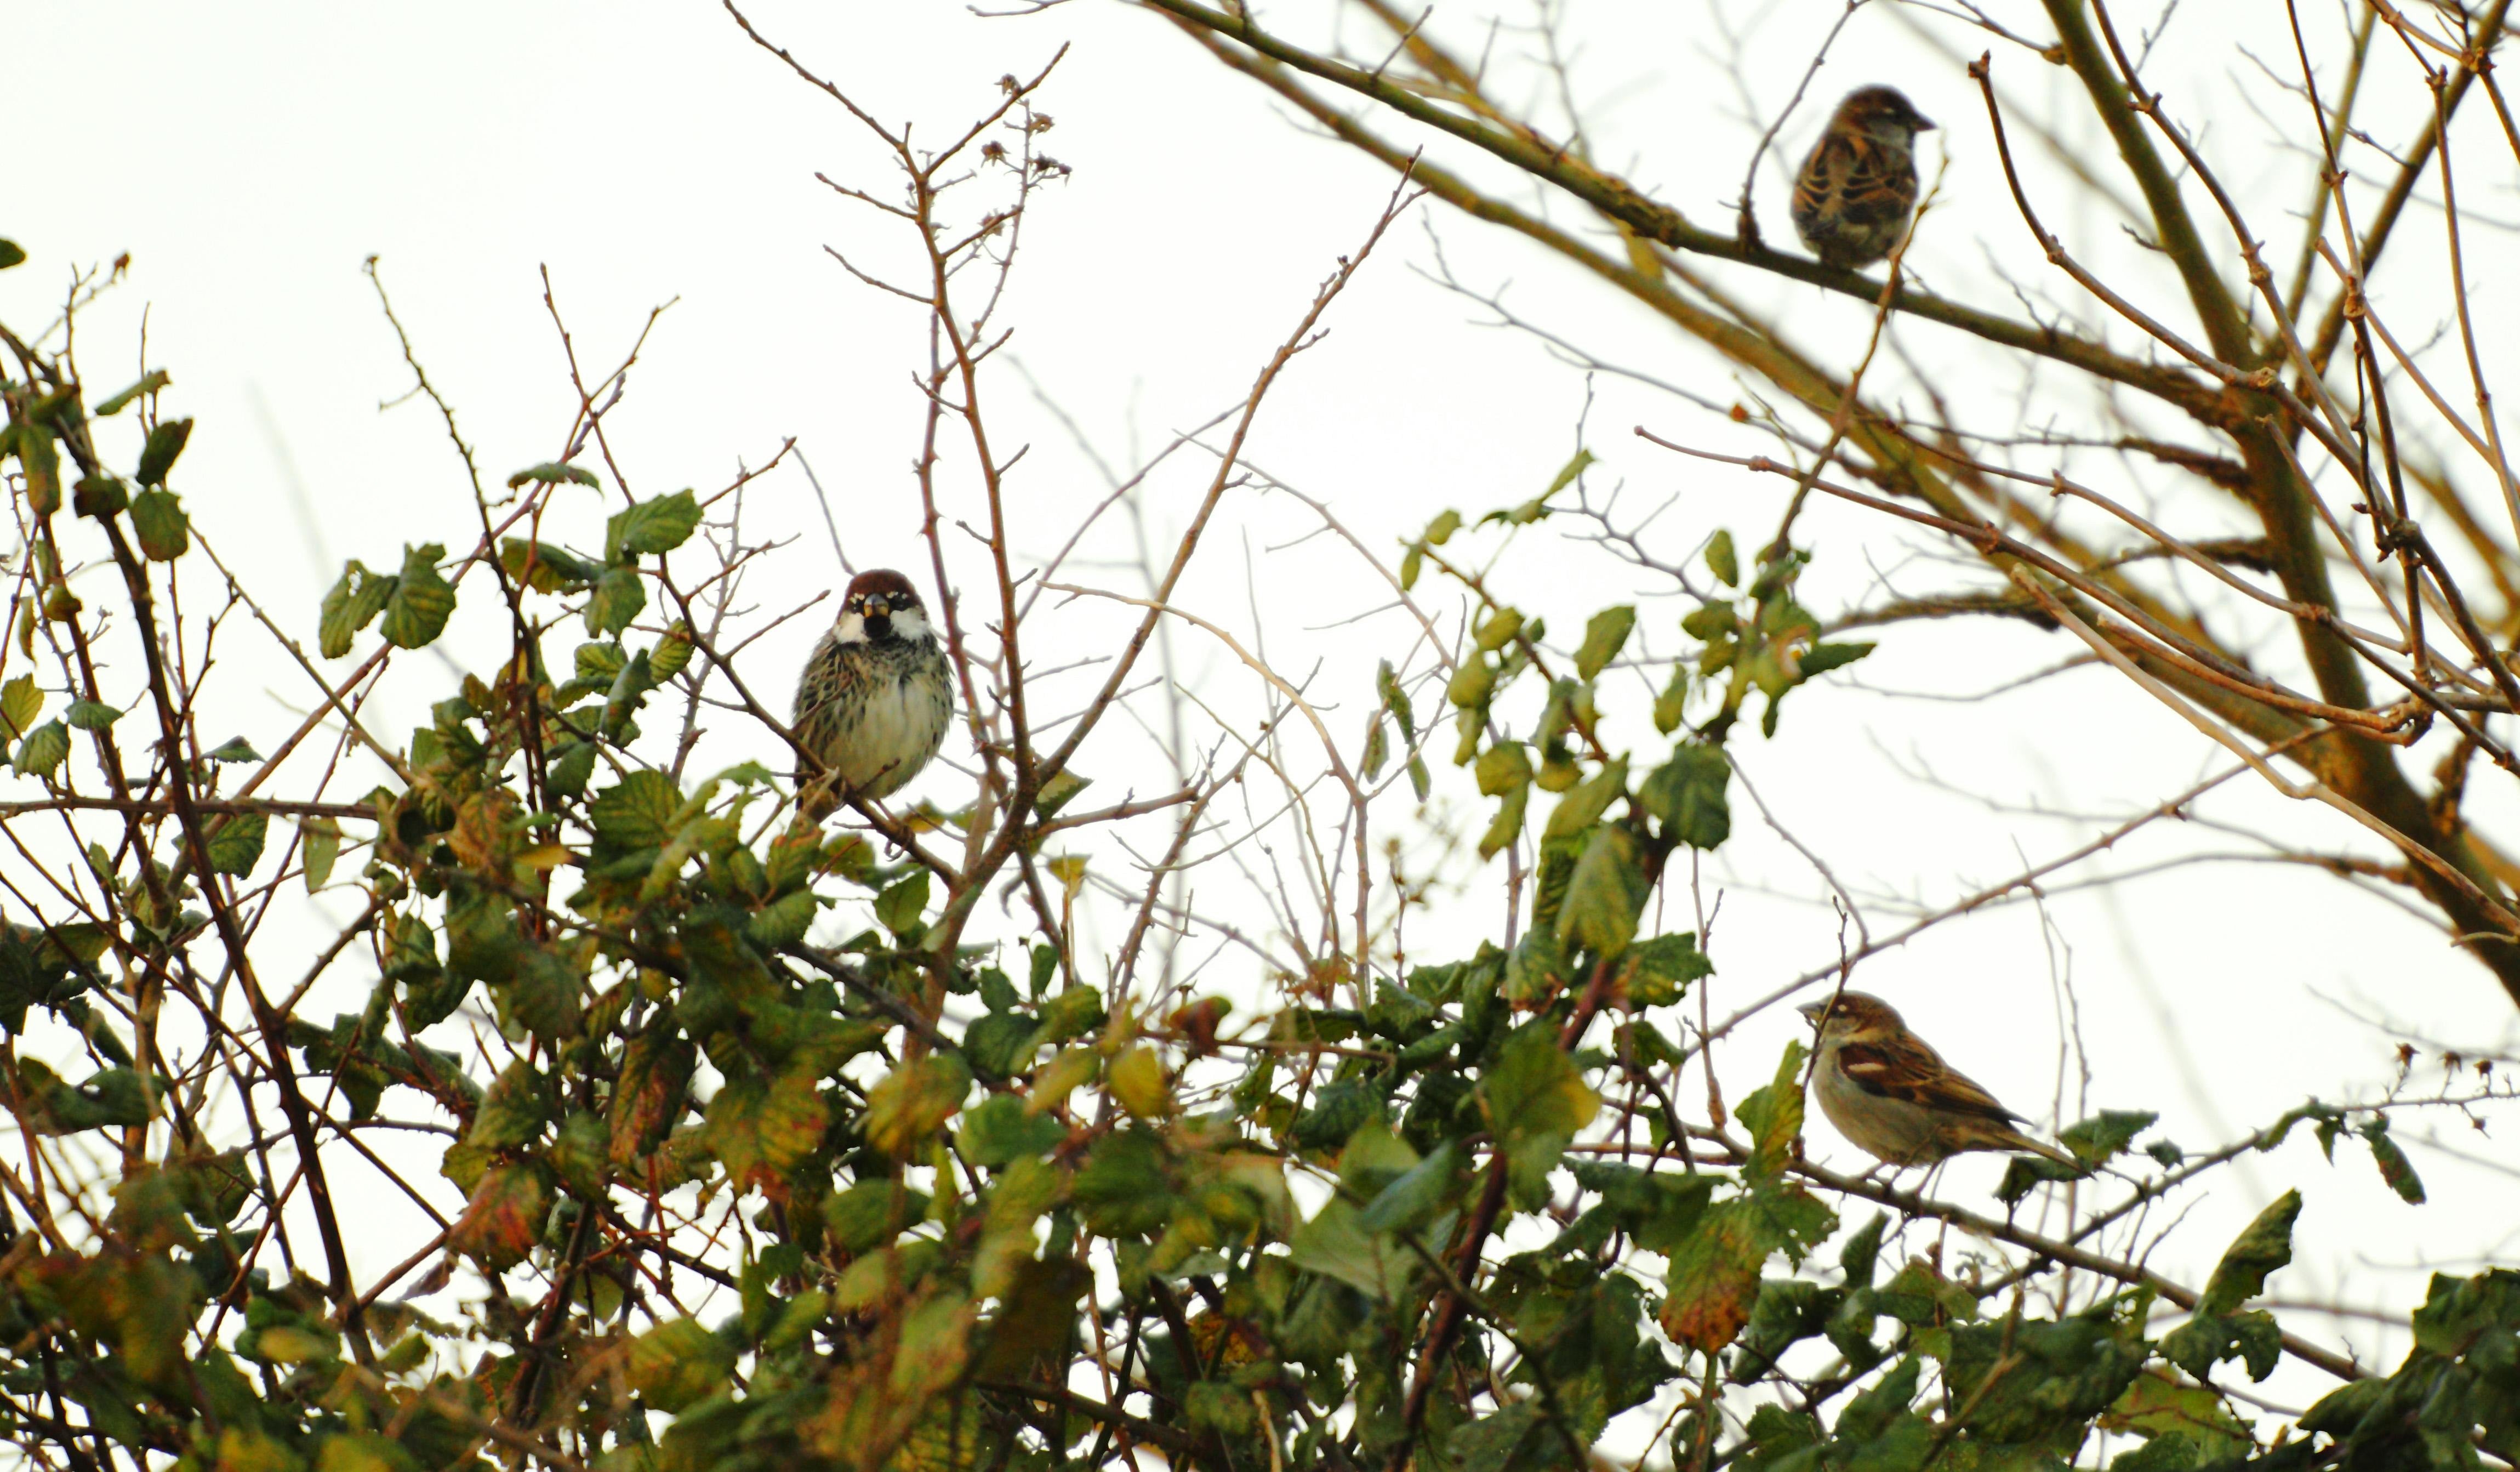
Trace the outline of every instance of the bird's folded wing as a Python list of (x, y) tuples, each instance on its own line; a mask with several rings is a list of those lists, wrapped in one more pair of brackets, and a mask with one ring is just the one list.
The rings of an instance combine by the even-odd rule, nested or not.
[(1846, 1043), (1839, 1051), (1839, 1066), (1848, 1079), (1871, 1094), (1898, 1099), (1940, 1112), (1973, 1115), (2011, 1125), (2017, 1118), (1977, 1083), (1950, 1068), (1931, 1048), (1912, 1038), (1895, 1037), (1871, 1041)]
[(1853, 149), (1845, 137), (1833, 134), (1824, 138), (1809, 157), (1796, 181), (1791, 207), (1797, 218), (1814, 218), (1826, 212), (1841, 198), (1854, 163)]
[(1899, 168), (1888, 151), (1860, 140), (1845, 150), (1846, 165), (1837, 185), (1841, 213), (1850, 223), (1870, 224), (1895, 220), (1905, 215), (1915, 200), (1912, 173)]

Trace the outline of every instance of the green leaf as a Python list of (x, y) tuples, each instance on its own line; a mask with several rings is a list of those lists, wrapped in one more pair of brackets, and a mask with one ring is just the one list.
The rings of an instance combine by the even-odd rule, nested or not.
[(517, 580), (538, 592), (553, 593), (578, 590), (592, 584), (604, 573), (604, 568), (553, 544), (511, 536), (502, 539), (500, 565), (512, 580)]
[(2147, 1370), (2132, 1383), (2099, 1423), (2101, 1429), (2116, 1432), (2133, 1432), (2149, 1438), (2170, 1435), (2232, 1443), (2244, 1455), (2250, 1441), (2249, 1426), (2234, 1415), (2223, 1397), (2204, 1386), (2185, 1383), (2159, 1370)]
[(800, 942), (809, 931), (819, 912), (818, 898), (810, 890), (799, 890), (765, 905), (753, 915), (746, 927), (746, 936), (765, 950)]
[(1579, 448), (1572, 458), (1561, 468), (1542, 494), (1541, 499), (1545, 500), (1570, 484), (1586, 470), (1597, 462), (1597, 457), (1588, 449)]
[(580, 1018), (584, 980), (563, 959), (545, 946), (525, 944), (520, 951), (506, 994), (509, 1015), (547, 1046), (577, 1035)]
[(1594, 615), (1588, 623), (1584, 639), (1575, 655), (1578, 678), (1590, 681), (1618, 655), (1635, 625), (1637, 615), (1634, 607), (1622, 605), (1604, 609)]
[(1159, 1136), (1143, 1127), (1134, 1127), (1106, 1136), (1092, 1149), (1073, 1178), (1071, 1193), (1088, 1227), (1097, 1234), (1117, 1237), (1145, 1236), (1163, 1229), (1173, 1217), (1177, 1203), (1165, 1177)]
[(1466, 709), (1476, 708), (1488, 700), (1495, 684), (1497, 669), (1482, 657), (1473, 656), (1460, 664), (1447, 685), (1447, 697), (1454, 706)]
[(1521, 833), (1530, 791), (1528, 785), (1510, 790), (1505, 794), (1498, 812), (1481, 839), (1477, 849), (1481, 859), (1487, 859), (1516, 841)]
[(245, 763), (261, 761), (261, 757), (243, 736), (231, 738), (205, 755), (208, 760), (224, 763)]
[(2288, 1190), (2255, 1219), (2227, 1250), (2202, 1294), (2195, 1312), (2206, 1317), (2224, 1315), (2263, 1291), (2267, 1277), (2291, 1261), (2291, 1229), (2303, 1204), (2297, 1190)]
[(590, 741), (568, 742), (556, 749), (546, 767), (546, 787), (551, 794), (563, 798), (581, 797), (592, 777), (597, 752), (597, 743)]
[(0, 270), (11, 268), (22, 263), (27, 258), (23, 250), (16, 242), (0, 237)]
[(572, 483), (600, 489), (600, 483), (593, 473), (581, 467), (563, 462), (545, 462), (520, 470), (507, 479), (506, 484), (510, 489), (518, 488), (529, 483), (548, 484), (559, 483)]
[(60, 720), (49, 721), (30, 732), (19, 746), (12, 763), (21, 776), (48, 777), (68, 758), (69, 746), (68, 730)]
[(134, 479), (143, 487), (160, 485), (187, 444), (195, 421), (189, 418), (159, 422), (148, 435)]
[(1413, 755), (1405, 767), (1411, 782), (1415, 800), (1422, 804), (1426, 801), (1431, 787), (1430, 773), (1422, 757)]
[(901, 1230), (924, 1218), (930, 1197), (892, 1178), (878, 1176), (861, 1180), (847, 1190), (828, 1197), (823, 1211), (828, 1231), (850, 1253), (861, 1253), (891, 1242)]
[(1995, 1192), (2007, 1206), (2015, 1206), (2044, 1183), (2077, 1180), (2088, 1173), (2086, 1170), (2071, 1168), (2044, 1157), (2017, 1154), (2008, 1160), (2004, 1173)]
[(107, 521), (129, 506), (130, 499), (127, 488), (121, 481), (109, 475), (82, 477), (73, 487), (72, 507), (77, 516)]
[(643, 555), (668, 553), (686, 542), (699, 524), (702, 513), (692, 491), (687, 489), (671, 496), (652, 499), (632, 506), (608, 521), (607, 561), (618, 563), (623, 554)]
[(1952, 1403), (1976, 1408), (1967, 1423), (1970, 1436), (1995, 1444), (2024, 1444), (2054, 1438), (2079, 1444), (2087, 1434), (2089, 1422), (2115, 1403), (2141, 1368), (2147, 1350), (2138, 1329), (2105, 1309), (2053, 1321), (2031, 1319), (1958, 1327), (1953, 1333), (1953, 1351), (1943, 1373)]
[[(648, 662), (655, 670), (655, 683), (662, 683), (683, 673), (683, 667), (691, 665), (691, 623), (678, 618), (648, 655)], [(769, 767), (755, 761), (744, 761), (736, 766), (736, 772), (751, 767), (761, 772), (761, 787), (769, 787)], [(736, 781), (732, 775), (725, 781)]]
[(1494, 1065), (1479, 1085), (1491, 1128), (1506, 1153), (1513, 1197), (1524, 1204), (1546, 1196), (1548, 1175), (1575, 1132), (1588, 1126), (1600, 1107), (1600, 1097), (1585, 1083), (1573, 1061), (1556, 1046), (1556, 1026), (1545, 1017), (1524, 1025), (1501, 1044)]
[(1453, 1142), (1448, 1141), (1383, 1186), (1360, 1215), (1359, 1225), (1368, 1232), (1380, 1233), (1420, 1228), (1433, 1221), (1446, 1205), (1457, 1197), (1464, 1175), (1460, 1150)]
[(1543, 834), (1544, 842), (1578, 835), (1598, 821), (1613, 801), (1625, 795), (1627, 770), (1625, 758), (1614, 759), (1598, 772), (1565, 794), (1552, 811)]
[(1714, 963), (1696, 948), (1694, 932), (1655, 937), (1637, 945), (1631, 953), (1633, 968), (1626, 983), (1629, 1004), (1638, 1007), (1670, 1005), (1680, 1000), (1690, 984), (1714, 973)]
[(1517, 742), (1503, 742), (1488, 748), (1479, 755), (1474, 769), (1479, 792), (1484, 796), (1495, 796), (1523, 789), (1530, 783), (1533, 772), (1525, 748)]
[(1596, 828), (1577, 861), (1556, 917), (1555, 931), (1562, 943), (1590, 950), (1596, 957), (1605, 959), (1619, 954), (1634, 937), (1650, 885), (1642, 870), (1635, 836), (1622, 826), (1607, 824)]
[(907, 1160), (959, 1110), (971, 1082), (968, 1069), (958, 1054), (943, 1053), (906, 1062), (870, 1089), (861, 1127), (868, 1144), (898, 1160)]
[(382, 634), (388, 643), (402, 649), (417, 649), (431, 643), (442, 632), (456, 605), (455, 589), (438, 574), (436, 565), (446, 554), (441, 544), (431, 543), (407, 548), (402, 569), (385, 602)]
[(16, 740), (30, 728), (41, 713), (46, 699), (30, 674), (22, 674), (0, 684), (0, 726), (4, 726), (7, 739)]
[(1704, 555), (1707, 567), (1720, 582), (1727, 586), (1738, 585), (1739, 568), (1733, 540), (1729, 529), (1718, 529), (1709, 542)]
[(771, 1081), (753, 1076), (729, 1081), (709, 1102), (706, 1112), (706, 1139), (739, 1187), (754, 1180), (778, 1181), (807, 1159), (820, 1144), (829, 1125), (829, 1108), (819, 1092), (817, 1075), (808, 1067), (794, 1068)]
[(1797, 1156), (1797, 1144), (1805, 1118), (1805, 1100), (1802, 1080), (1806, 1052), (1799, 1039), (1788, 1043), (1771, 1082), (1743, 1098), (1737, 1114), (1752, 1137), (1752, 1154), (1744, 1166), (1744, 1177), (1753, 1181), (1778, 1176)]
[(930, 876), (924, 868), (918, 868), (886, 888), (877, 897), (875, 908), (877, 919), (896, 937), (906, 941), (916, 937), (922, 931), (922, 915), (928, 899)]
[(725, 1389), (738, 1359), (734, 1348), (694, 1319), (683, 1318), (660, 1324), (632, 1342), (624, 1361), (624, 1376), (649, 1405), (671, 1414)]
[(2358, 1131), (2367, 1143), (2385, 1182), (2407, 1203), (2420, 1205), (2426, 1201), (2425, 1188), (2408, 1157), (2390, 1137), (2386, 1117), (2375, 1115), (2359, 1127)]
[(1055, 815), (1087, 787), (1092, 785), (1092, 779), (1078, 776), (1070, 770), (1062, 769), (1042, 783), (1035, 799), (1036, 814), (1045, 819)]
[(150, 560), (167, 562), (180, 558), (189, 548), (189, 524), (178, 497), (160, 486), (143, 491), (130, 501), (130, 517), (142, 553)]
[(1400, 1299), (1419, 1262), (1408, 1246), (1386, 1235), (1379, 1235), (1362, 1226), (1360, 1210), (1346, 1201), (1333, 1199), (1323, 1206), (1313, 1219), (1296, 1226), (1288, 1239), (1289, 1259), (1296, 1267), (1343, 1282), (1383, 1303)]
[(64, 714), (68, 725), (76, 729), (94, 731), (109, 729), (124, 713), (96, 701), (81, 699), (72, 702)]
[(661, 847), (667, 836), (667, 830), (682, 803), (682, 794), (664, 773), (648, 768), (629, 772), (620, 783), (600, 793), (589, 808), (589, 818), (599, 840), (608, 848), (625, 851)]
[(1475, 634), (1476, 647), (1483, 653), (1494, 653), (1511, 643), (1521, 631), (1524, 621), (1519, 613), (1508, 607), (1499, 607), (1480, 624)]
[(1417, 727), (1412, 703), (1400, 684), (1395, 670), (1388, 660), (1379, 662), (1376, 676), (1376, 689), (1383, 707), (1398, 722), (1406, 744), (1415, 744)]
[[(1039, 1042), (1044, 1045), (1054, 1045), (1081, 1035), (1103, 1021), (1105, 1011), (1100, 991), (1091, 987), (1073, 986), (1062, 990), (1039, 1006)], [(1037, 968), (1041, 956), (1048, 951), (1055, 967), (1057, 953), (1043, 947), (1035, 951)]]
[(1413, 543), (1408, 546), (1401, 563), (1398, 575), (1401, 588), (1404, 593), (1413, 589), (1421, 573), (1424, 552), (1422, 543)]
[(2246, 1364), (2253, 1380), (2263, 1381), (2272, 1373), (2281, 1355), (2281, 1332), (2272, 1315), (2261, 1310), (2244, 1312), (2195, 1316), (2161, 1339), (2159, 1346), (2160, 1357), (2200, 1379), (2209, 1376), (2221, 1361), (2237, 1357)]
[(1711, 601), (1685, 616), (1682, 621), (1683, 633), (1701, 640), (1712, 640), (1732, 634), (1739, 628), (1738, 618), (1732, 604), (1725, 601)]
[(1462, 527), (1462, 519), (1458, 510), (1447, 509), (1436, 516), (1428, 525), (1424, 533), (1424, 540), (1430, 545), (1443, 545)]
[(1721, 748), (1685, 744), (1675, 748), (1671, 759), (1648, 775), (1639, 790), (1638, 800), (1662, 825), (1666, 837), (1701, 850), (1715, 850), (1729, 837), (1730, 819), (1727, 790), (1731, 773), (1730, 761)]
[(354, 635), (376, 618), (396, 590), (396, 577), (373, 573), (356, 560), (347, 561), (343, 575), (323, 599), (319, 628), (319, 649), (326, 658), (338, 659), (349, 653)]
[(0, 428), (0, 454), (15, 449), (23, 470), (29, 508), (39, 517), (57, 513), (61, 504), (61, 476), (59, 455), (49, 425), (30, 421)]
[(956, 1141), (964, 1156), (974, 1165), (989, 1169), (1003, 1168), (1020, 1157), (1044, 1155), (1066, 1139), (1066, 1128), (1056, 1118), (1027, 1111), (1023, 1097), (1013, 1094), (995, 1094), (965, 1114)]
[(2105, 1111), (2061, 1130), (2057, 1138), (2077, 1159), (2093, 1166), (2107, 1162), (2127, 1150), (2136, 1136), (2158, 1120), (2157, 1114), (2148, 1112)]
[(164, 390), (171, 381), (165, 370), (151, 370), (135, 383), (94, 406), (92, 413), (99, 417), (113, 417), (145, 394)]
[(1372, 782), (1377, 779), (1389, 754), (1387, 730), (1383, 713), (1376, 711), (1369, 714), (1367, 733), (1358, 763), (1359, 772), (1366, 781)]
[(596, 638), (608, 638), (629, 627), (646, 606), (644, 582), (634, 569), (615, 567), (605, 573), (585, 605), (583, 617), (588, 632)]
[(516, 1149), (538, 1140), (552, 1117), (555, 1105), (551, 1079), (521, 1059), (504, 1069), (481, 1096), (465, 1142), (489, 1151)]
[(299, 820), (301, 849), (306, 890), (311, 894), (321, 890), (328, 882), (340, 849), (341, 835), (338, 823), (329, 816)]
[(1798, 667), (1802, 678), (1807, 680), (1855, 662), (1867, 656), (1876, 648), (1875, 642), (1818, 642), (1805, 650), (1799, 659)]
[(234, 814), (207, 839), (208, 861), (212, 872), (239, 877), (248, 876), (261, 855), (266, 840), (268, 820), (266, 815), (258, 812)]
[(1685, 717), (1688, 684), (1688, 673), (1686, 665), (1674, 662), (1671, 678), (1663, 692), (1657, 697), (1652, 713), (1653, 722), (1658, 734), (1669, 735), (1681, 725)]

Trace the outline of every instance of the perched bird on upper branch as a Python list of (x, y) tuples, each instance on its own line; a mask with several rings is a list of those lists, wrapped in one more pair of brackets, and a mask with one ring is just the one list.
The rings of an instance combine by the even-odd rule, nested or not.
[(1807, 1004), (1797, 1009), (1819, 1027), (1818, 1058), (1812, 1081), (1824, 1115), (1845, 1138), (1887, 1165), (1902, 1167), (1936, 1164), (1958, 1153), (1985, 1150), (2036, 1153), (2080, 1171), (2081, 1166), (2069, 1153), (2021, 1132), (2018, 1119), (1977, 1083), (1951, 1068), (1931, 1046), (1912, 1034), (1893, 1007), (1868, 993), (1842, 991), (1835, 998)]
[(822, 763), (824, 772), (798, 771), (799, 806), (817, 822), (848, 798), (881, 799), (904, 787), (936, 755), (955, 711), (947, 660), (913, 584), (897, 571), (872, 570), (858, 575), (846, 588), (839, 614), (807, 660), (795, 694), (792, 723), (797, 738)]
[(1885, 257), (1897, 243), (1917, 199), (1918, 180), (1913, 161), (1913, 135), (1935, 127), (1895, 87), (1877, 85), (1860, 88), (1844, 98), (1801, 168), (1791, 200), (1790, 215), (1803, 244), (1825, 263), (1858, 269)]

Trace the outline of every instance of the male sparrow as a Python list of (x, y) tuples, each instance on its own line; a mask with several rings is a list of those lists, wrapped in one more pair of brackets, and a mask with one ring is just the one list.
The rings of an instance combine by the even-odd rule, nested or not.
[(1801, 168), (1791, 200), (1790, 215), (1803, 244), (1824, 262), (1852, 269), (1883, 258), (1897, 243), (1917, 198), (1918, 182), (1912, 157), (1913, 135), (1937, 125), (1917, 113), (1903, 94), (1890, 86), (1862, 87), (1844, 98)]
[(799, 740), (822, 762), (823, 775), (799, 770), (800, 807), (817, 822), (848, 798), (882, 799), (904, 786), (936, 755), (955, 711), (948, 663), (912, 583), (897, 571), (875, 570), (859, 574), (848, 586), (835, 621), (817, 643), (802, 671), (794, 700), (792, 725)]
[(1824, 1115), (1846, 1139), (1891, 1167), (1930, 1165), (1966, 1151), (1994, 1150), (2037, 1153), (2080, 1171), (2080, 1164), (2070, 1154), (2016, 1129), (2018, 1119), (1974, 1081), (1951, 1068), (1932, 1047), (1913, 1035), (1891, 1005), (1864, 992), (1842, 991), (1831, 1004), (1826, 998), (1798, 1008), (1820, 1028), (1814, 1085)]

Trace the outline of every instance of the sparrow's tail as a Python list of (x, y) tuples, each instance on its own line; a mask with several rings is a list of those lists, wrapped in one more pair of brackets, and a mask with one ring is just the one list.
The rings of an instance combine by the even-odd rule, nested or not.
[(2081, 1173), (2086, 1168), (2085, 1164), (2066, 1151), (2018, 1131), (2011, 1131), (2010, 1148), (2041, 1155)]

